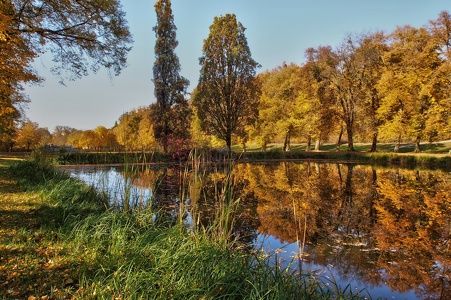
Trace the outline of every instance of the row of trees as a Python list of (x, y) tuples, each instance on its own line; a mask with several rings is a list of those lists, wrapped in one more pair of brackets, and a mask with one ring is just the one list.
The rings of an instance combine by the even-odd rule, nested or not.
[[(231, 14), (215, 18), (203, 46), (199, 82), (188, 100), (187, 95), (188, 80), (179, 75), (181, 68), (175, 49), (178, 44), (170, 0), (158, 0), (155, 5), (157, 24), (153, 29), (156, 35), (155, 61), (153, 69), (156, 103), (124, 114), (114, 128), (99, 134), (100, 143), (92, 132), (103, 131), (98, 128), (87, 133), (78, 133), (78, 138), (71, 141), (73, 146), (96, 149), (117, 147), (138, 150), (158, 147), (166, 152), (222, 140), (230, 151), (233, 141), (245, 144), (250, 141), (257, 142), (264, 151), (269, 142), (284, 141), (284, 151), (289, 151), (292, 137), (307, 144), (308, 151), (312, 148), (312, 141), (316, 141), (316, 145), (335, 137), (339, 146), (345, 134), (349, 151), (354, 151), (354, 141), (372, 141), (372, 151), (376, 151), (378, 140), (400, 143), (404, 140), (415, 141), (417, 152), (421, 140), (432, 140), (451, 137), (450, 63), (451, 17), (448, 12), (442, 12), (437, 19), (420, 28), (409, 26), (399, 27), (389, 34), (380, 32), (347, 36), (337, 48), (322, 46), (307, 49), (305, 64), (287, 64), (257, 75), (256, 71), (260, 66), (252, 57), (244, 32), (244, 26)], [(94, 71), (100, 65), (113, 68), (118, 73), (125, 63), (125, 55), (118, 53), (122, 48), (126, 53), (130, 36), (120, 8), (114, 1), (109, 4), (87, 4), (82, 8), (87, 11), (97, 8), (119, 16), (99, 14), (97, 21), (86, 20), (68, 4), (69, 11), (56, 7), (52, 9), (63, 15), (74, 13), (81, 23), (62, 24), (66, 30), (42, 29), (46, 22), (32, 34), (21, 24), (15, 37), (27, 41), (32, 53), (40, 49), (33, 38), (42, 35), (54, 43), (58, 39), (51, 34), (61, 34), (64, 42), (56, 45), (60, 52), (70, 34), (86, 34), (92, 27), (98, 31), (105, 29), (110, 35), (109, 48), (102, 48), (102, 36), (93, 36), (93, 45), (72, 41), (68, 55), (78, 47), (93, 59)], [(20, 83), (39, 80), (35, 72), (28, 68), (29, 62), (25, 59), (20, 66), (31, 77), (17, 77), (14, 96), (8, 92), (2, 96), (0, 134), (4, 145), (12, 146), (15, 124), (20, 114), (16, 104), (24, 102), (24, 96), (20, 98)], [(9, 37), (11, 28), (5, 25), (17, 18), (21, 21), (20, 9), (36, 9), (34, 1), (27, 1), (22, 7), (18, 4), (2, 4), (0, 45), (15, 45)], [(86, 74), (86, 64), (80, 56), (81, 65), (74, 60), (66, 63), (68, 56), (56, 56), (74, 77)], [(104, 60), (97, 50), (89, 55), (88, 47), (109, 53)], [(72, 33), (79, 25), (83, 31)], [(19, 53), (17, 48), (9, 54)], [(113, 57), (120, 60), (113, 64)]]
[[(442, 12), (437, 19), (420, 28), (409, 26), (400, 27), (388, 34), (381, 32), (347, 36), (335, 50), (330, 45), (306, 49), (306, 62), (302, 65), (284, 65), (256, 76), (256, 70), (260, 65), (253, 60), (244, 34), (245, 28), (230, 14), (215, 18), (208, 37), (204, 42), (199, 83), (191, 96), (190, 102), (202, 131), (211, 134), (224, 141), (230, 152), (233, 136), (245, 144), (248, 140), (257, 141), (264, 150), (267, 144), (283, 137), (285, 151), (289, 151), (291, 138), (295, 137), (307, 142), (307, 150), (311, 149), (312, 140), (316, 138), (316, 149), (320, 142), (336, 136), (340, 145), (345, 133), (349, 151), (354, 151), (354, 140), (372, 141), (372, 151), (376, 151), (378, 140), (396, 142), (395, 152), (403, 140), (415, 141), (415, 151), (420, 152), (420, 141), (451, 137), (451, 63), (451, 15), (447, 12)], [(156, 60), (154, 69), (155, 93), (158, 105), (155, 132), (155, 137), (171, 127), (169, 123), (174, 114), (166, 113), (161, 103), (171, 108), (170, 97), (163, 97), (161, 91), (182, 93), (185, 80), (177, 75), (180, 67), (173, 51), (175, 47), (175, 26), (166, 25), (164, 33), (157, 31)], [(156, 28), (160, 30), (167, 20), (173, 21), (169, 0), (159, 0), (156, 5), (157, 15), (162, 16)], [(171, 59), (165, 63), (161, 61), (161, 45), (169, 45), (163, 57)], [(187, 108), (178, 118), (186, 125), (189, 121)], [(169, 70), (166, 75), (155, 70)], [(162, 146), (167, 151), (167, 140)]]

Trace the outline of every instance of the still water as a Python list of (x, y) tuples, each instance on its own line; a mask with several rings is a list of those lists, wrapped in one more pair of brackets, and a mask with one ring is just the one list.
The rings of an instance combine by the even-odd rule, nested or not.
[[(237, 212), (234, 233), (249, 245), (277, 255), (278, 263), (284, 266), (302, 256), (301, 270), (313, 273), (327, 281), (339, 283), (342, 288), (352, 288), (354, 292), (366, 289), (373, 299), (451, 299), (451, 172), (438, 170), (413, 170), (397, 168), (382, 168), (366, 165), (296, 162), (260, 163), (243, 163), (233, 166), (233, 198), (239, 200), (239, 208)], [(182, 213), (188, 224), (195, 218), (207, 226), (214, 220), (216, 203), (226, 176), (226, 167), (211, 166), (203, 171), (177, 166), (171, 167), (143, 166), (126, 169), (119, 167), (84, 167), (67, 169), (71, 174), (102, 190), (110, 196), (111, 205), (127, 209), (153, 209), (168, 218), (176, 218)], [(196, 218), (191, 214), (194, 209), (197, 213)]]

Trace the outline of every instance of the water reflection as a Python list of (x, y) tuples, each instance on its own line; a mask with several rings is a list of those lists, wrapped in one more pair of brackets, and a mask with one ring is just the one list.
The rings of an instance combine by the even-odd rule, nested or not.
[[(239, 164), (234, 167), (234, 193), (240, 197), (240, 208), (236, 215), (234, 234), (266, 250), (284, 249), (284, 253), (277, 254), (287, 262), (302, 253), (302, 270), (313, 270), (325, 276), (334, 276), (337, 281), (346, 285), (350, 282), (355, 289), (367, 288), (373, 298), (382, 297), (390, 299), (451, 299), (450, 272), (451, 260), (450, 245), (451, 223), (451, 173), (442, 171), (393, 169), (347, 164), (327, 164), (286, 162), (274, 164)], [(115, 167), (103, 170), (72, 170), (73, 174), (89, 182), (95, 182), (112, 196), (112, 205), (121, 205), (125, 208), (136, 207), (150, 207), (164, 220), (174, 220), (182, 213), (190, 223), (194, 217), (207, 227), (215, 218), (215, 198), (226, 171), (215, 168), (198, 173), (181, 168), (146, 168), (127, 171)], [(122, 191), (130, 191), (128, 196), (120, 196)]]

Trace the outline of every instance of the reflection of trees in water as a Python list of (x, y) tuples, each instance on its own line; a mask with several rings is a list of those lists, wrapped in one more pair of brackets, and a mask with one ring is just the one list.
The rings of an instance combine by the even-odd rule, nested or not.
[[(432, 171), (377, 169), (373, 167), (347, 164), (327, 164), (286, 162), (278, 164), (237, 164), (233, 172), (235, 180), (234, 192), (240, 199), (240, 208), (236, 215), (234, 236), (246, 237), (249, 242), (254, 240), (257, 228), (260, 233), (271, 235), (285, 242), (295, 242), (302, 234), (306, 223), (306, 239), (308, 246), (309, 260), (320, 265), (334, 265), (334, 271), (344, 279), (355, 277), (370, 285), (387, 284), (392, 290), (403, 292), (415, 289), (419, 297), (426, 299), (451, 299), (450, 274), (451, 200), (450, 175), (441, 171)], [(198, 181), (193, 181), (193, 173), (175, 169), (144, 172), (146, 179), (140, 177), (139, 181), (153, 182), (154, 190), (153, 209), (172, 219), (178, 216), (182, 181), (187, 185), (183, 191), (187, 195), (197, 195), (196, 208), (199, 212), (202, 225), (209, 226), (214, 222), (217, 193), (221, 189), (225, 175), (224, 171), (208, 171)]]
[[(199, 225), (207, 228), (213, 224), (217, 217), (217, 212), (219, 208), (220, 194), (224, 187), (227, 168), (211, 167), (205, 170), (196, 170), (188, 169), (184, 167), (177, 166), (170, 168), (147, 168), (138, 172), (133, 172), (134, 184), (142, 188), (151, 188), (152, 192), (151, 207), (147, 207), (154, 212), (156, 221), (172, 224), (177, 221), (181, 213), (184, 214), (183, 218), (188, 217), (188, 211), (193, 219), (192, 222), (199, 222)], [(234, 179), (233, 192), (235, 197), (239, 199), (240, 205), (235, 213), (234, 228), (232, 233), (235, 238), (239, 238), (241, 242), (250, 244), (256, 237), (259, 222), (256, 211), (257, 205), (257, 199), (252, 193), (244, 192), (247, 182), (242, 179), (238, 181)]]
[(285, 163), (276, 165), (240, 165), (238, 173), (249, 181), (248, 190), (253, 192), (258, 198), (259, 204), (257, 210), (261, 224), (259, 228), (260, 232), (273, 235), (282, 241), (295, 242), (301, 228), (295, 223), (294, 204), (301, 203), (297, 208), (304, 208), (303, 214), (307, 215), (307, 241), (316, 244), (311, 247), (310, 260), (321, 265), (333, 264), (335, 269), (344, 279), (354, 276), (374, 286), (385, 282), (394, 290), (401, 292), (415, 289), (421, 297), (435, 299), (450, 297), (449, 274), (450, 261), (449, 242), (451, 227), (451, 198), (448, 174), (440, 171), (420, 171), (375, 169), (369, 166), (356, 166), (347, 164), (327, 165)]

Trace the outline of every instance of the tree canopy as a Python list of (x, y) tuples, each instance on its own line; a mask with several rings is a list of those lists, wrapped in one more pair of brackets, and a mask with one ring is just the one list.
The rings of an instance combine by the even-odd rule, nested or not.
[(229, 151), (231, 150), (232, 134), (236, 133), (246, 125), (252, 123), (256, 120), (258, 112), (257, 108), (259, 90), (255, 75), (259, 64), (253, 59), (244, 33), (245, 29), (243, 25), (238, 22), (234, 14), (228, 14), (224, 16), (214, 18), (214, 22), (210, 27), (210, 33), (203, 46), (203, 56), (199, 59), (201, 67), (200, 76), (196, 94), (193, 100), (193, 104), (196, 108), (203, 129), (225, 141)]
[(119, 74), (126, 65), (127, 54), (131, 49), (132, 38), (123, 12), (119, 0), (104, 1), (100, 0), (53, 0), (41, 1), (35, 0), (23, 1), (4, 0), (0, 2), (0, 118), (0, 139), (6, 140), (11, 138), (17, 121), (20, 116), (20, 105), (28, 100), (27, 96), (23, 93), (23, 83), (39, 83), (42, 79), (32, 65), (34, 58), (48, 51), (52, 56), (54, 64), (51, 69), (52, 73), (60, 78), (61, 82), (77, 79), (87, 75), (89, 71), (96, 72), (102, 67), (112, 70), (115, 75)]

